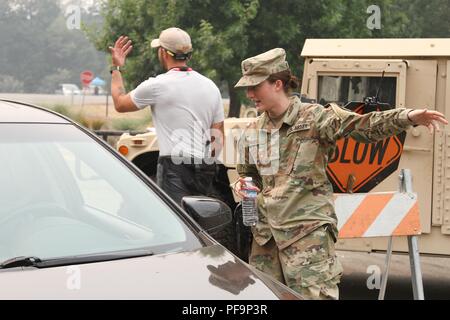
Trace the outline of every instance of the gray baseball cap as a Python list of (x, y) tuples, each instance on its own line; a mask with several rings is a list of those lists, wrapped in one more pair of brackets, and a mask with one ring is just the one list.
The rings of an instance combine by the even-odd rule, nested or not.
[(241, 78), (235, 86), (235, 88), (244, 87), (255, 86), (267, 79), (272, 74), (287, 70), (289, 70), (289, 65), (286, 59), (286, 53), (284, 49), (280, 48), (275, 48), (259, 55), (252, 57), (247, 59), (242, 62), (242, 72), (243, 76)]

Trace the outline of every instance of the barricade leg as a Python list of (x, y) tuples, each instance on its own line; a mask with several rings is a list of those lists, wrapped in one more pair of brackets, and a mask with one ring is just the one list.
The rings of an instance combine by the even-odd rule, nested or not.
[[(408, 243), (410, 264), (411, 270), (412, 285), (413, 289), (413, 295), (415, 300), (424, 300), (424, 294), (422, 276), (420, 264), (419, 251), (418, 247), (417, 236), (407, 236)], [(403, 192), (412, 192), (412, 177), (411, 173), (409, 169), (402, 169), (400, 176), (401, 185), (400, 190)]]
[(409, 257), (410, 261), (411, 273), (412, 282), (413, 294), (415, 300), (424, 300), (424, 294), (422, 276), (419, 253), (418, 247), (417, 236), (408, 236)]
[(378, 300), (384, 300), (388, 277), (390, 266), (392, 254), (392, 250), (393, 238), (392, 235), (389, 239), (388, 246), (386, 254), (385, 266), (384, 271), (382, 277), (382, 281), (380, 289), (379, 294)]

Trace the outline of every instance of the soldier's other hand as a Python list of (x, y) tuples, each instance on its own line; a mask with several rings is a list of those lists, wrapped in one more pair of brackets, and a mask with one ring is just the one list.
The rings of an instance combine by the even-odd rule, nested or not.
[[(244, 179), (242, 178), (240, 178), (230, 185), (231, 186), (233, 191), (236, 196), (242, 199), (246, 196), (245, 195), (242, 191), (243, 183), (244, 185)], [(257, 191), (259, 194), (260, 190), (259, 188), (255, 186), (256, 191)]]
[(245, 195), (241, 192), (242, 188), (242, 184), (240, 178), (230, 185), (232, 188), (234, 194), (238, 197), (242, 199), (244, 196)]
[(408, 117), (414, 124), (419, 125), (427, 126), (431, 134), (435, 131), (433, 130), (440, 131), (439, 123), (446, 125), (449, 123), (443, 114), (437, 111), (425, 109), (417, 109), (409, 112)]
[(121, 67), (125, 65), (126, 58), (131, 51), (133, 47), (132, 45), (132, 41), (126, 36), (120, 36), (115, 43), (114, 47), (109, 47), (112, 57), (112, 65), (117, 66)]

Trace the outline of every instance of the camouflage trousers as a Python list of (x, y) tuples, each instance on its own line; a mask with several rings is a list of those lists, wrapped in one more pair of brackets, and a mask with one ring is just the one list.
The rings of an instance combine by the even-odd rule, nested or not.
[(304, 237), (295, 242), (283, 250), (279, 250), (273, 238), (263, 246), (258, 245), (256, 241), (252, 241), (252, 246), (249, 260), (250, 264), (285, 284), (295, 291), (299, 293), (306, 299), (321, 300), (330, 299), (337, 300), (339, 296), (338, 284), (343, 270), (341, 265), (336, 256), (334, 241), (326, 226), (322, 226)]

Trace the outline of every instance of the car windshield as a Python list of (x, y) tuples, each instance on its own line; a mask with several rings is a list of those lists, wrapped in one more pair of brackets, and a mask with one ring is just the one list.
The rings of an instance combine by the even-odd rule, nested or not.
[(160, 253), (190, 250), (201, 247), (199, 240), (183, 221), (158, 195), (119, 160), (101, 145), (73, 125), (65, 124), (0, 124), (0, 262), (17, 256), (36, 256), (42, 259), (56, 258), (142, 248), (147, 248), (156, 254)]

